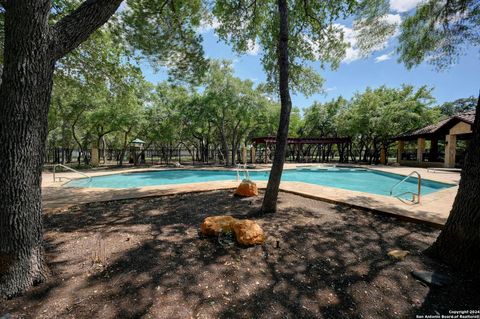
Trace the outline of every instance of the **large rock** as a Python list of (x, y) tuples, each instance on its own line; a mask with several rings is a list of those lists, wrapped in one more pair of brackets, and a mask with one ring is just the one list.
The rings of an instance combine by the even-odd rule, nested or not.
[(207, 236), (217, 236), (223, 232), (232, 232), (232, 225), (238, 220), (230, 216), (223, 215), (221, 216), (214, 216), (206, 217), (202, 224), (201, 223), (200, 229), (201, 233)]
[(235, 196), (247, 197), (258, 196), (258, 189), (256, 183), (250, 180), (243, 180), (238, 187), (235, 192)]
[(389, 256), (395, 259), (402, 260), (407, 256), (409, 252), (404, 250), (393, 250), (389, 252), (388, 251), (388, 256)]
[(255, 222), (251, 220), (238, 220), (232, 224), (232, 228), (237, 242), (242, 245), (251, 246), (249, 245), (263, 244), (265, 240), (265, 236), (263, 231), (261, 227)]

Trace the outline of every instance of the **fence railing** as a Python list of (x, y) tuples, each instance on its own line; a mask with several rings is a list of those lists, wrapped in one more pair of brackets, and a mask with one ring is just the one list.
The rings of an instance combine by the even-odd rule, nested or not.
[[(161, 165), (179, 163), (192, 165), (217, 164), (224, 163), (224, 155), (217, 149), (208, 151), (208, 157), (205, 153), (203, 156), (193, 149), (161, 147), (159, 148), (139, 149), (133, 150), (129, 149), (125, 150), (117, 149), (98, 149), (98, 162), (101, 164), (117, 165), (122, 164), (145, 164), (152, 165), (159, 164)], [(90, 150), (83, 151), (78, 149), (56, 148), (48, 148), (45, 153), (44, 163), (49, 164), (68, 164), (89, 165), (92, 160), (92, 155)], [(241, 159), (241, 155), (239, 150), (236, 155), (236, 163)], [(247, 161), (252, 161), (249, 157)], [(231, 155), (227, 158), (231, 159)]]
[[(98, 150), (98, 159), (100, 164), (114, 165), (127, 164), (134, 164), (161, 165), (178, 163), (192, 165), (224, 164), (227, 158), (220, 148), (216, 147), (209, 150), (203, 155), (197, 150), (193, 148), (188, 149), (185, 147), (158, 147), (141, 150), (101, 149)], [(287, 149), (285, 158), (286, 162), (297, 163), (314, 162), (312, 163), (341, 162), (360, 162), (364, 161), (362, 153), (355, 149), (349, 149), (339, 150), (335, 148), (330, 149), (312, 148), (307, 150)], [(48, 148), (45, 153), (44, 163), (49, 164), (68, 164), (89, 165), (92, 160), (91, 150), (81, 150), (77, 149), (56, 147), (57, 148)], [(272, 163), (275, 151), (274, 145), (268, 149), (260, 145), (256, 147), (255, 158), (251, 158), (252, 152), (247, 149), (247, 163)], [(243, 162), (241, 148), (235, 152), (235, 164)], [(230, 150), (228, 156), (229, 164), (232, 165), (232, 154)]]

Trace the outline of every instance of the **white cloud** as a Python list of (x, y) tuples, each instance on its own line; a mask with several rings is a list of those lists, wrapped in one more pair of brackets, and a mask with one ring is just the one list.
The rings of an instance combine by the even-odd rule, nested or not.
[(399, 13), (407, 12), (413, 9), (419, 4), (425, 1), (426, 0), (390, 0), (390, 7), (392, 11), (401, 12)]
[(346, 50), (346, 54), (344, 59), (341, 61), (348, 64), (352, 62), (361, 58), (361, 54), (360, 50), (356, 47), (357, 41), (357, 32), (353, 29), (341, 24), (336, 24), (335, 26), (343, 31), (344, 37), (344, 41), (349, 44), (349, 46)]
[(326, 93), (331, 92), (337, 90), (337, 87), (327, 87), (329, 88), (324, 89), (325, 94)]
[[(357, 46), (358, 41), (357, 38), (358, 34), (358, 30), (339, 24), (335, 24), (335, 26), (343, 31), (344, 37), (344, 41), (350, 45), (346, 50), (345, 58), (341, 61), (347, 64), (360, 59), (365, 56), (363, 56), (361, 51)], [(387, 14), (381, 19), (391, 25), (395, 26), (396, 30), (391, 38), (386, 39), (384, 42), (380, 43), (374, 48), (372, 52), (379, 51), (385, 49), (388, 45), (389, 40), (393, 37), (397, 37), (399, 33), (399, 29), (402, 19), (399, 14)]]
[(348, 64), (354, 61), (359, 60), (362, 56), (359, 49), (358, 48), (354, 48), (350, 47), (346, 49), (346, 53), (345, 58), (341, 61), (343, 62), (347, 64)]
[(198, 29), (198, 32), (201, 33), (206, 33), (215, 29), (219, 27), (220, 25), (220, 23), (217, 18), (213, 17), (213, 18), (206, 20), (202, 20)]
[(375, 63), (379, 63), (391, 59), (394, 52), (393, 51), (391, 52), (390, 53), (381, 55), (375, 58)]
[(257, 55), (259, 53), (260, 49), (260, 45), (257, 41), (253, 41), (251, 39), (248, 43), (248, 50), (245, 52), (249, 55)]
[(391, 38), (396, 37), (400, 34), (400, 28), (402, 21), (400, 14), (387, 14), (381, 18), (381, 20), (389, 25), (394, 26), (395, 30), (391, 37), (387, 39), (386, 38), (384, 43), (379, 44), (379, 50), (386, 47), (388, 44), (388, 42)]
[(382, 20), (388, 23), (393, 25), (400, 26), (400, 25), (402, 21), (401, 16), (398, 14), (388, 14), (383, 17), (382, 16)]

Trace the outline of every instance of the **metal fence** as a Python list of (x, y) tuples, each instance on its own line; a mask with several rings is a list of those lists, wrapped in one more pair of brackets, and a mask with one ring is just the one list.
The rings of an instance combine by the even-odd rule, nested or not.
[[(99, 164), (104, 165), (166, 165), (178, 163), (185, 165), (221, 165), (225, 164), (225, 154), (218, 148), (208, 150), (208, 156), (201, 156), (196, 149), (183, 147), (161, 147), (141, 150), (126, 149), (128, 150), (114, 149), (99, 149), (98, 156)], [(358, 162), (363, 162), (362, 153), (354, 148), (349, 148), (341, 150), (336, 147), (329, 148), (313, 147), (299, 151), (295, 149), (287, 148), (286, 155), (286, 162), (295, 163)], [(91, 165), (91, 150), (85, 150), (62, 148), (47, 148), (44, 160), (45, 164), (54, 164), (59, 163), (64, 164)], [(274, 155), (274, 147), (267, 149), (263, 145), (258, 145), (255, 152), (254, 159), (251, 158), (252, 152), (248, 149), (246, 153), (247, 159), (247, 163), (272, 163)], [(235, 163), (242, 163), (242, 150), (240, 149), (235, 151)], [(395, 157), (395, 150), (390, 150), (388, 155)], [(232, 154), (230, 150), (228, 158), (231, 166)]]
[[(130, 164), (161, 165), (177, 163), (188, 165), (224, 164), (225, 155), (218, 149), (208, 151), (208, 156), (203, 156), (204, 160), (199, 159), (202, 157), (193, 149), (188, 149), (184, 147), (161, 147), (159, 148), (151, 148), (142, 150), (138, 149), (129, 149), (125, 150), (117, 149), (98, 149), (98, 163), (105, 165), (126, 165)], [(92, 160), (91, 150), (68, 149), (59, 147), (57, 148), (48, 148), (45, 153), (44, 163), (49, 164), (58, 164), (56, 163), (66, 164), (89, 165)], [(240, 152), (237, 152), (237, 162), (241, 159)]]

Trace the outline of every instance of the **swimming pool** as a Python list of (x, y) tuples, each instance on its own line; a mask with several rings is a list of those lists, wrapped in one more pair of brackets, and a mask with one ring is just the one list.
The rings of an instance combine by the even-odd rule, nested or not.
[[(78, 179), (70, 182), (65, 186), (78, 187), (111, 188), (136, 188), (149, 186), (219, 181), (230, 181), (236, 179), (236, 172), (224, 170), (181, 170), (150, 171), (118, 174), (94, 177), (90, 181), (86, 179)], [(389, 195), (390, 188), (405, 177), (404, 176), (372, 170), (352, 169), (334, 169), (322, 170), (299, 169), (295, 170), (284, 170), (281, 181), (293, 181), (333, 187), (382, 195)], [(422, 194), (429, 194), (455, 185), (453, 185), (422, 179)], [(395, 189), (395, 193), (399, 194), (408, 191), (417, 193), (417, 179), (412, 177)], [(269, 171), (250, 171), (250, 179), (257, 181), (268, 181)]]

